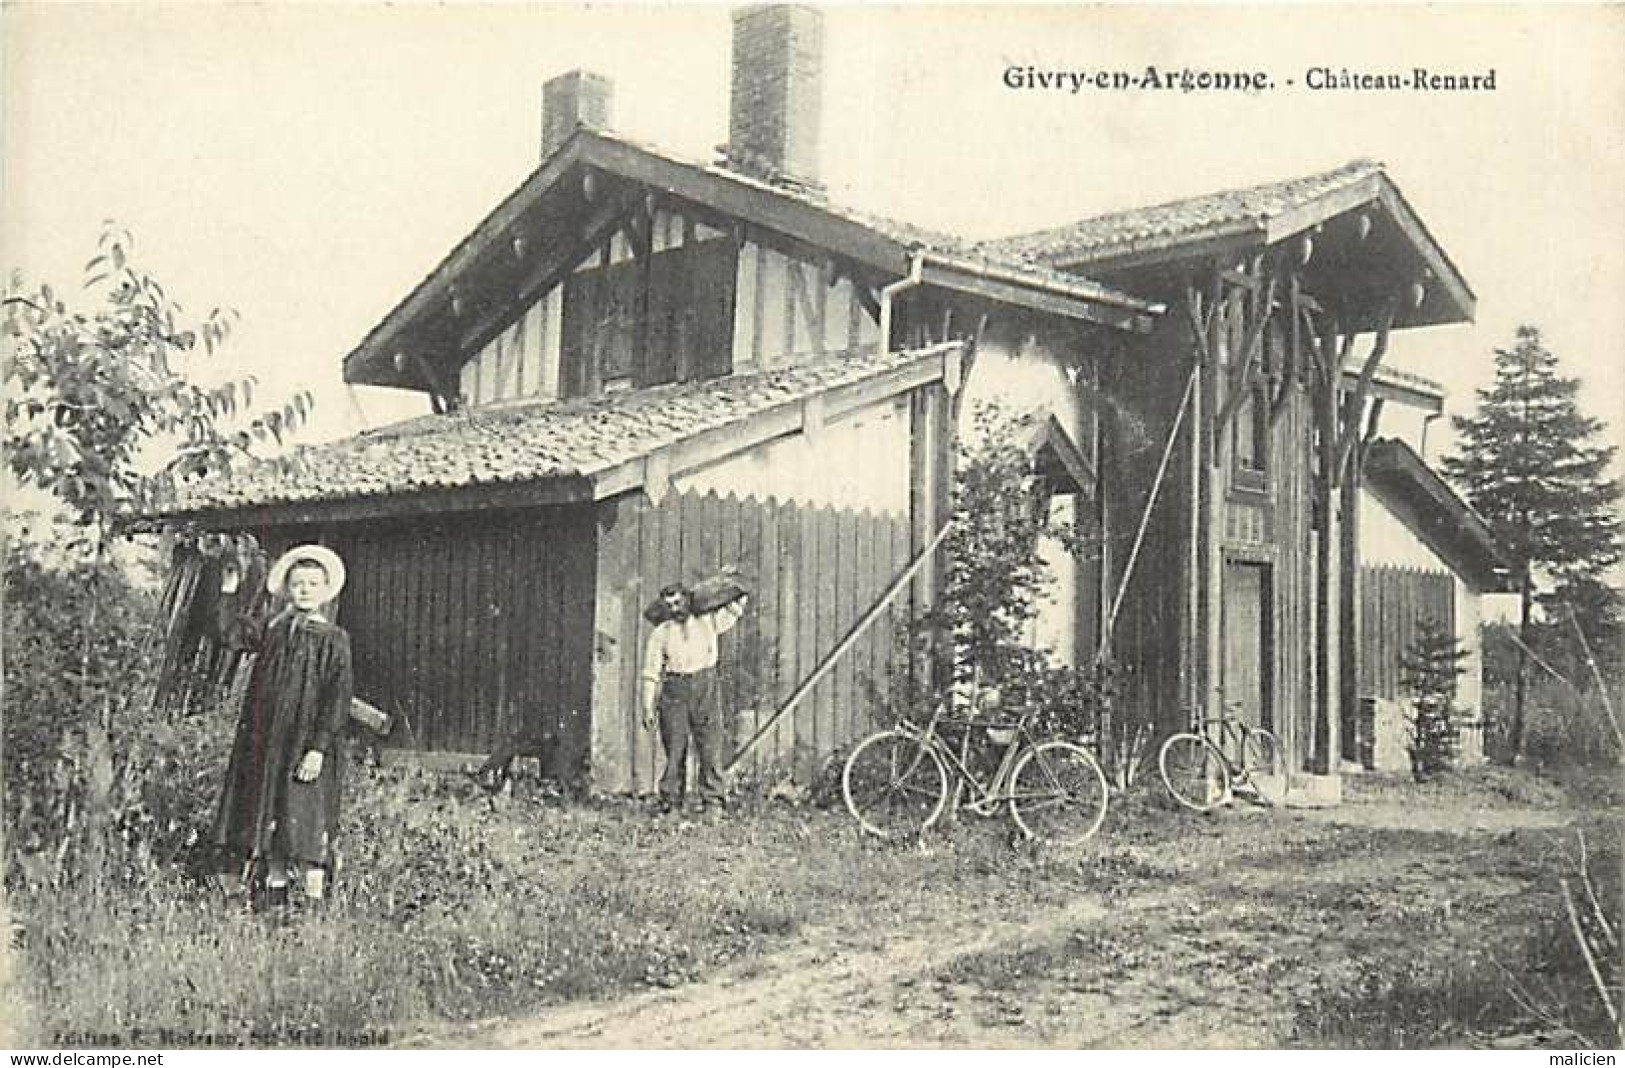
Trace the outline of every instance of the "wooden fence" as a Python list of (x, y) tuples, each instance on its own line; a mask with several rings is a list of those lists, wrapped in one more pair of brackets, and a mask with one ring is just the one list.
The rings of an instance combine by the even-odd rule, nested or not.
[(588, 735), (593, 532), (588, 508), (566, 507), (396, 523), (375, 523), (339, 530), (327, 539), (347, 561), (349, 577), (342, 596), (342, 624), (351, 634), (357, 695), (405, 718), (388, 744), (415, 750), (484, 753), (517, 734), (547, 738), (549, 772), (568, 776), (585, 760)]
[(1420, 622), (1429, 618), (1454, 634), (1455, 624), (1453, 579), (1447, 573), (1395, 566), (1365, 566), (1360, 573), (1361, 617), (1359, 676), (1360, 696), (1395, 699), (1401, 696), (1402, 656), (1419, 632)]
[[(725, 759), (780, 706), (876, 600), (910, 559), (908, 518), (716, 493), (670, 495), (656, 507), (636, 493), (607, 504), (600, 518), (598, 655), (593, 717), (593, 779), (597, 789), (642, 792), (653, 790), (662, 763), (655, 734), (642, 726), (637, 703), (638, 675), (651, 627), (641, 609), (669, 582), (697, 579), (727, 564), (738, 566), (755, 591), (748, 611), (734, 631), (723, 638), (718, 670), (719, 706), (725, 719)], [(898, 656), (895, 635), (910, 608), (906, 594), (880, 616), (832, 672), (797, 709), (779, 721), (735, 771), (740, 776), (789, 774), (805, 782), (829, 753), (871, 728), (879, 695), (886, 691)]]

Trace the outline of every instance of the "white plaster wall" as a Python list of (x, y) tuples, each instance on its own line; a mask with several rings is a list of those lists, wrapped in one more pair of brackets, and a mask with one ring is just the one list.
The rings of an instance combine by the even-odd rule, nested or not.
[[(1086, 449), (1089, 438), (1087, 414), (1080, 402), (1065, 362), (1056, 346), (1039, 334), (992, 335), (983, 338), (966, 382), (959, 432), (969, 446), (979, 445), (974, 416), (978, 406), (992, 401), (1011, 413), (1035, 413), (1044, 418), (1053, 414), (1080, 447)], [(1049, 564), (1054, 581), (1034, 620), (1033, 644), (1052, 649), (1063, 664), (1075, 664), (1078, 609), (1078, 564), (1056, 540), (1044, 539), (1039, 547), (1042, 558)], [(1057, 497), (1051, 506), (1053, 514), (1070, 526), (1075, 515), (1076, 499)]]
[[(1039, 542), (1039, 555), (1049, 566), (1053, 584), (1034, 621), (1033, 646), (1051, 650), (1061, 664), (1077, 665), (1076, 592), (1078, 588), (1078, 568), (1076, 560), (1056, 538), (1044, 537)], [(1054, 497), (1050, 516), (1062, 528), (1070, 529), (1075, 521), (1076, 497)]]
[(827, 265), (803, 260), (753, 242), (745, 242), (740, 249), (737, 271), (732, 363), (736, 370), (768, 369), (801, 364), (856, 348), (878, 345), (878, 326), (860, 304), (849, 278), (829, 275)]
[(475, 357), (464, 364), (460, 372), (459, 388), (468, 403), (474, 405), (525, 397), (544, 398), (558, 396), (560, 339), (562, 324), (562, 287), (555, 287), (530, 306), (516, 321), (488, 342)]
[(1369, 488), (1362, 488), (1360, 493), (1359, 552), (1362, 564), (1400, 566), (1440, 572), (1449, 572), (1448, 566), (1383, 504)]
[(1480, 596), (1458, 577), (1454, 580), (1456, 631), (1469, 653), (1462, 665), (1465, 670), (1459, 681), (1457, 700), (1458, 706), (1468, 710), (1470, 720), (1477, 720), (1482, 714), (1482, 669)]
[[(978, 348), (972, 369), (966, 381), (961, 423), (961, 435), (974, 435), (973, 415), (979, 403), (994, 402), (1014, 413), (1037, 411), (1055, 415), (1080, 446), (1086, 445), (1084, 414), (1062, 356), (1048, 339), (1035, 335), (1000, 336), (995, 334), (984, 338)], [(974, 437), (967, 436), (966, 441), (974, 443)]]
[[(1403, 566), (1450, 574), (1453, 588), (1456, 635), (1468, 652), (1458, 686), (1457, 704), (1470, 712), (1469, 723), (1476, 722), (1482, 711), (1482, 654), (1481, 649), (1482, 597), (1458, 576), (1368, 489), (1361, 489), (1360, 551), (1363, 564)], [(1464, 763), (1482, 757), (1481, 743), (1475, 747), (1464, 741), (1461, 757)]]
[(798, 433), (704, 468), (686, 472), (672, 480), (678, 492), (733, 494), (871, 511), (878, 514), (906, 515), (909, 507), (909, 407), (905, 396), (870, 406), (825, 425), (813, 439)]

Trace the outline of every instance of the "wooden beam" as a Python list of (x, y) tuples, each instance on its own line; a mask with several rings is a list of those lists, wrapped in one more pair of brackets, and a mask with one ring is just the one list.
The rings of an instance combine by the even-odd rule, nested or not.
[(870, 227), (793, 196), (732, 177), (668, 159), (651, 152), (613, 140), (589, 135), (582, 140), (582, 158), (608, 171), (664, 190), (674, 195), (712, 205), (718, 212), (805, 239), (824, 249), (899, 275), (908, 271), (907, 250), (898, 242), (880, 235)]
[(1222, 269), (1218, 272), (1221, 279), (1231, 285), (1256, 293), (1264, 282), (1253, 274), (1246, 271), (1229, 268)]
[(1229, 395), (1225, 399), (1214, 429), (1215, 434), (1223, 434), (1251, 390), (1255, 366), (1272, 310), (1277, 282), (1277, 272), (1270, 271), (1262, 300), (1257, 302), (1243, 347), (1239, 372), (1232, 372)]
[[(1396, 377), (1384, 377), (1380, 368), (1370, 384), (1368, 394), (1372, 399), (1381, 399), (1434, 413), (1443, 412), (1443, 397), (1438, 391), (1418, 385), (1411, 385)], [(1352, 387), (1351, 379), (1357, 380), (1358, 370), (1344, 368), (1344, 381)]]
[(1352, 394), (1345, 398), (1338, 441), (1338, 453), (1332, 477), (1340, 479), (1360, 436), (1360, 420), (1371, 381), (1388, 347), (1391, 330), (1398, 310), (1399, 300), (1397, 296), (1388, 301), (1383, 313), (1383, 318)]
[(878, 297), (874, 288), (854, 276), (853, 281), (853, 289), (855, 297), (865, 312), (873, 322), (878, 323), (880, 318), (880, 306)]
[(921, 271), (922, 281), (926, 284), (1060, 316), (1147, 334), (1152, 326), (1152, 316), (1145, 312), (1098, 303), (1079, 296), (1073, 296), (979, 275), (969, 271), (927, 260)]
[(1364, 458), (1375, 440), (1379, 428), (1380, 418), (1384, 405), (1384, 399), (1378, 396), (1373, 398), (1367, 417), (1366, 428), (1361, 440), (1359, 454), (1359, 465), (1363, 466)]
[(1272, 245), (1304, 231), (1309, 230), (1329, 219), (1377, 199), (1379, 195), (1379, 175), (1373, 174), (1348, 185), (1317, 197), (1303, 206), (1286, 211), (1269, 219), (1266, 225), (1267, 231), (1266, 243)]
[(652, 505), (659, 506), (670, 492), (672, 475), (671, 454), (668, 449), (660, 449), (650, 453), (643, 458), (642, 488)]
[(807, 438), (810, 445), (816, 447), (820, 444), (827, 420), (823, 396), (816, 394), (802, 400), (800, 406), (801, 418), (800, 422), (802, 435)]
[[(653, 355), (651, 351), (651, 310), (654, 249), (654, 226), (657, 208), (653, 196), (645, 196), (641, 211), (632, 214), (641, 217), (642, 223), (638, 226), (631, 247), (637, 274), (636, 303), (631, 371), (634, 387), (650, 382), (649, 364)], [(677, 347), (675, 337), (669, 340), (673, 348)]]
[(964, 369), (964, 350), (958, 346), (946, 351), (943, 355), (943, 366), (942, 379), (947, 390), (950, 395), (957, 395), (964, 381), (963, 373)]
[(1085, 255), (1057, 262), (1056, 266), (1065, 269), (1074, 269), (1095, 275), (1112, 275), (1138, 267), (1160, 267), (1175, 263), (1193, 264), (1216, 258), (1233, 262), (1237, 255), (1261, 248), (1267, 245), (1265, 227), (1250, 219), (1189, 240), (1152, 240), (1115, 247), (1109, 255)]
[(1303, 358), (1302, 347), (1300, 310), (1301, 284), (1297, 271), (1293, 270), (1289, 275), (1288, 290), (1288, 302), (1290, 321), (1284, 367), (1278, 391), (1270, 406), (1269, 424), (1272, 429), (1284, 412), (1296, 385), (1300, 371), (1300, 362)]
[(522, 313), (529, 302), (553, 287), (610, 235), (622, 227), (624, 214), (630, 207), (625, 198), (611, 198), (598, 206), (585, 220), (574, 241), (557, 245), (521, 279), (513, 298), (488, 313), (461, 334), (457, 346), (461, 354), (471, 354), (502, 329), (515, 317)]
[(448, 390), (437, 370), (420, 352), (414, 350), (410, 355), (410, 359), (416, 368), (431, 397), (431, 405), (437, 414), (442, 414), (460, 407), (460, 394), (454, 390)]
[(406, 325), (423, 317), (448, 279), (462, 277), (501, 235), (512, 230), (577, 163), (582, 155), (587, 138), (578, 134), (485, 217), (453, 250), (374, 327), (344, 361), (346, 380), (355, 382), (360, 371), (397, 347), (393, 341)]
[(1476, 299), (1465, 280), (1435, 242), (1394, 185), (1384, 177), (1381, 184), (1380, 197), (1383, 206), (1401, 231), (1416, 250), (1434, 280), (1438, 281), (1449, 298), (1458, 317), (1457, 321), (1472, 321), (1476, 310)]
[(1203, 295), (1193, 281), (1187, 280), (1185, 287), (1185, 298), (1183, 306), (1194, 341), (1198, 362), (1205, 367), (1210, 361), (1208, 330), (1208, 315), (1204, 309)]
[(1095, 468), (1090, 464), (1081, 448), (1055, 416), (1051, 413), (1033, 434), (1029, 442), (1029, 448), (1035, 455), (1047, 448), (1056, 462), (1078, 491), (1089, 493), (1096, 492), (1098, 478)]

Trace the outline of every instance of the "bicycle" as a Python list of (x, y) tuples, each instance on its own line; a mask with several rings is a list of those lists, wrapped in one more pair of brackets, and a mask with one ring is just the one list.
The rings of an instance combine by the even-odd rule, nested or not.
[[(1024, 836), (1062, 846), (1078, 844), (1093, 835), (1104, 819), (1108, 798), (1107, 780), (1092, 755), (1082, 747), (1060, 740), (1039, 741), (1028, 731), (1031, 709), (1015, 722), (945, 716), (940, 705), (923, 729), (907, 720), (869, 736), (853, 749), (842, 772), (842, 792), (847, 808), (865, 831), (886, 840), (917, 836), (936, 823), (949, 803), (951, 772), (956, 800), (965, 789), (973, 796), (963, 806), (980, 815), (991, 815), (1005, 805)], [(994, 772), (984, 780), (970, 765), (970, 740), (974, 732), (984, 732), (989, 744), (1005, 746)], [(959, 752), (944, 738), (938, 726), (964, 731)]]
[[(1165, 786), (1176, 803), (1198, 812), (1206, 812), (1233, 799), (1238, 786), (1262, 805), (1273, 806), (1282, 800), (1284, 773), (1280, 746), (1273, 733), (1264, 728), (1253, 726), (1234, 716), (1224, 714), (1216, 721), (1198, 718), (1193, 730), (1172, 735), (1161, 746), (1157, 764)], [(1227, 712), (1241, 708), (1239, 702), (1224, 705)]]

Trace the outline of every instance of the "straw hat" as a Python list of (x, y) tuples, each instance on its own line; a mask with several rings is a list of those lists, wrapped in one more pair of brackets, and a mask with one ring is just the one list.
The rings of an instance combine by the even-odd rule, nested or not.
[(329, 601), (337, 598), (346, 581), (346, 569), (340, 557), (332, 550), (319, 544), (304, 544), (290, 549), (281, 555), (269, 571), (266, 584), (269, 592), (276, 594), (282, 593), (288, 572), (297, 563), (304, 561), (314, 562), (322, 567), (327, 574), (330, 588)]

